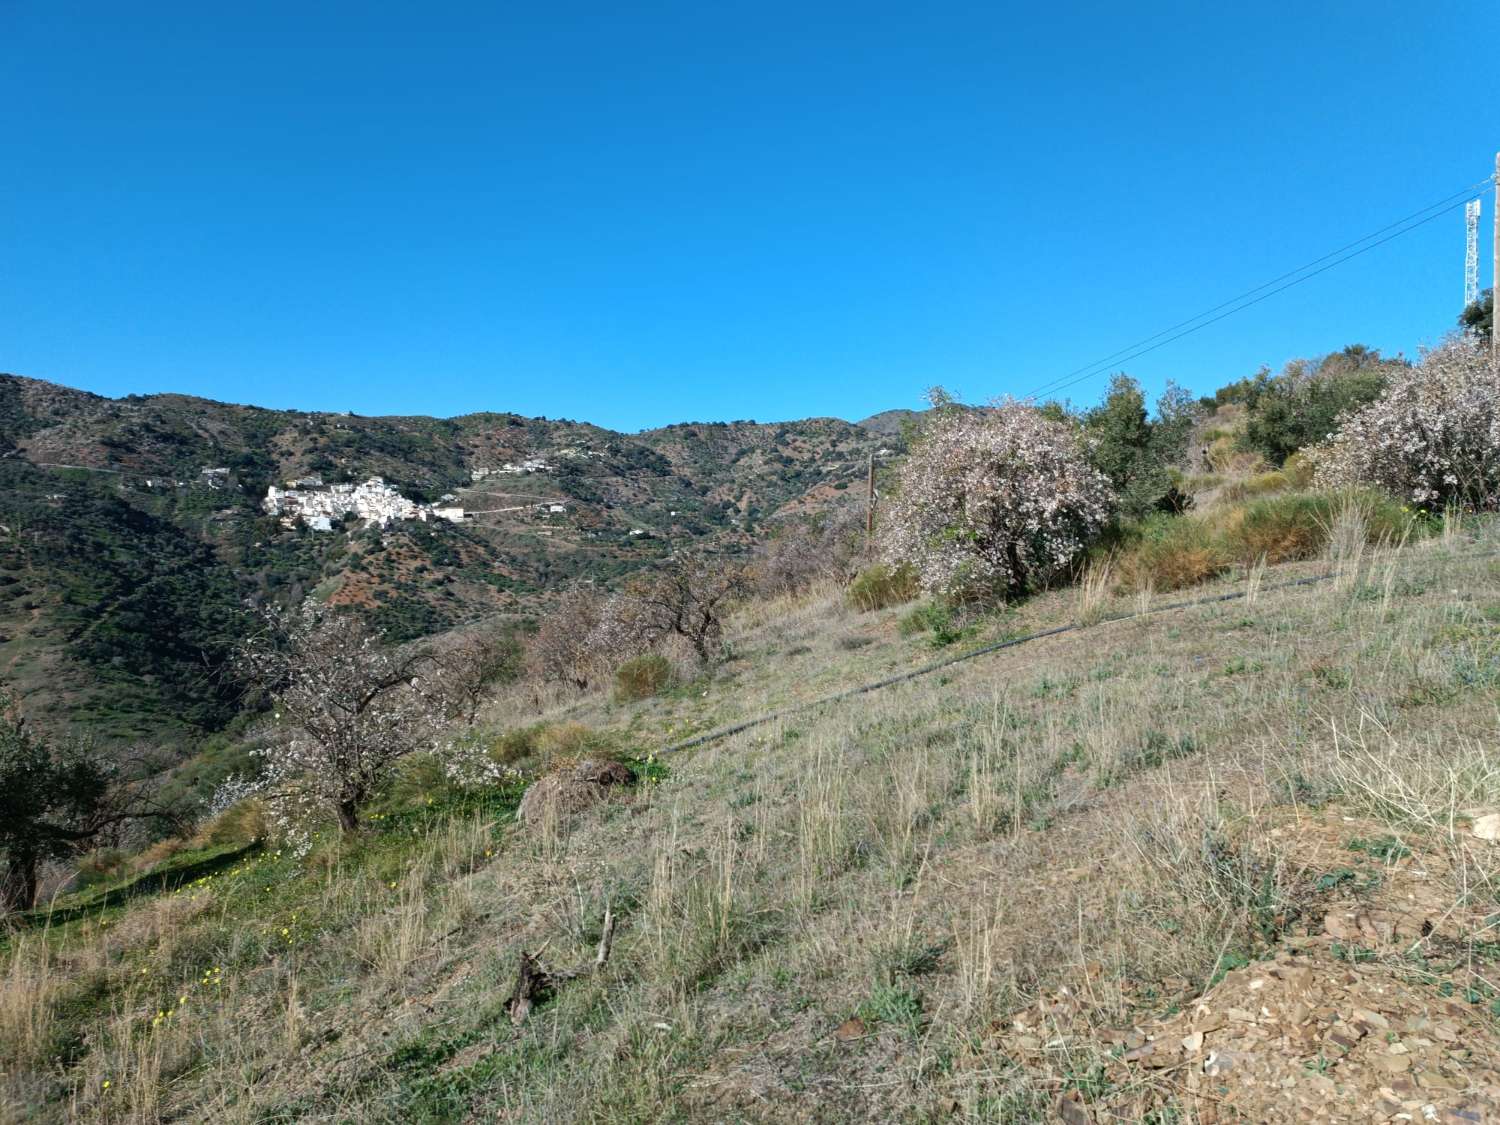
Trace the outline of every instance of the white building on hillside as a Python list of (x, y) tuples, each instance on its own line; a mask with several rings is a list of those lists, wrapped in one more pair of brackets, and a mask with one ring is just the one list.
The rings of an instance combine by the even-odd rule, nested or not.
[(299, 521), (311, 530), (330, 531), (333, 520), (350, 515), (374, 523), (383, 528), (395, 520), (440, 518), (453, 522), (463, 522), (463, 508), (448, 506), (437, 508), (410, 500), (378, 476), (359, 483), (337, 483), (324, 487), (319, 479), (317, 486), (306, 486), (300, 481), (285, 489), (271, 486), (263, 502), (263, 508), (268, 514), (279, 517), (284, 526), (294, 527)]

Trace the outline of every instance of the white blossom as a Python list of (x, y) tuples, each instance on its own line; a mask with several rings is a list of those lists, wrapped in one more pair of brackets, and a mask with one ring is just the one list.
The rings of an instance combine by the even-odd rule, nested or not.
[(947, 409), (929, 422), (926, 431), (898, 472), (898, 491), (881, 518), (882, 550), (890, 562), (912, 564), (925, 591), (954, 598), (1006, 595), (1043, 582), (1068, 565), (1110, 518), (1113, 496), (1107, 479), (1090, 465), (1081, 437), (1073, 427), (1046, 419), (1034, 408), (1010, 399), (986, 410)]
[(1500, 376), (1484, 348), (1471, 338), (1457, 338), (1428, 353), (1416, 367), (1392, 373), (1391, 383), (1380, 399), (1342, 419), (1335, 435), (1312, 451), (1318, 485), (1334, 489), (1364, 484), (1378, 487), (1430, 511), (1451, 505), (1490, 512), (1500, 506)]
[(240, 661), (244, 677), (274, 696), (278, 718), (271, 743), (254, 752), (263, 764), (259, 787), (276, 823), (289, 835), (332, 811), (345, 831), (358, 827), (359, 813), (399, 758), (432, 745), (443, 723), (443, 701), (422, 678), (435, 667), (424, 653), (394, 649), (352, 615), (332, 613), (310, 602), (297, 612), (268, 611), (268, 630), (243, 645)]

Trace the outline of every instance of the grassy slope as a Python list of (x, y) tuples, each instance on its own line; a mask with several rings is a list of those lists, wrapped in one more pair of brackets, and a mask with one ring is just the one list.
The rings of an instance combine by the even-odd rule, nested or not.
[[(1093, 628), (1004, 652), (846, 704), (805, 713), (670, 761), (667, 779), (571, 821), (527, 832), (510, 825), (507, 794), (462, 811), (416, 801), (350, 848), (324, 848), (305, 863), (266, 852), (173, 894), (149, 896), (11, 940), (0, 1018), (0, 1052), (10, 1059), (1, 1104), (14, 1116), (97, 1119), (372, 1120), (915, 1119), (1030, 1120), (1063, 1089), (1106, 1103), (1123, 1092), (1163, 1107), (1179, 1094), (1149, 1075), (1125, 1088), (1105, 1065), (1109, 1028), (1152, 1020), (1198, 995), (1220, 970), (1315, 932), (1333, 890), (1297, 843), (1309, 805), (1331, 799), (1353, 835), (1397, 834), (1415, 857), (1430, 856), (1445, 910), (1436, 936), (1461, 951), (1444, 980), (1480, 995), (1493, 977), (1495, 861), (1471, 851), (1455, 814), (1500, 805), (1500, 781), (1484, 747), (1495, 739), (1500, 566), (1481, 541), (1435, 540), (1366, 562), (1361, 578)], [(556, 710), (640, 748), (933, 657), (923, 640), (898, 637), (895, 611), (856, 617), (825, 600), (741, 621), (733, 660), (717, 678), (635, 706), (588, 699)], [(503, 1010), (519, 950), (539, 951), (558, 969), (589, 963), (608, 901), (621, 920), (606, 970), (574, 979), (517, 1030)], [(1066, 1041), (1021, 1063), (993, 1037), (1010, 1015), (1065, 984), (1082, 1000)], [(1021, 632), (1075, 616), (1077, 592), (1044, 596), (988, 628)], [(1265, 582), (1319, 568), (1306, 564), (1269, 571)]]

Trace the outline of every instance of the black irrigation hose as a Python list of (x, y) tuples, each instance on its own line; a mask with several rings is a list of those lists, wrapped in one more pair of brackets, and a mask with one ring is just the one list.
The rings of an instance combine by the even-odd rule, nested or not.
[[(716, 742), (755, 727), (792, 715), (919, 678), (953, 665), (1041, 639), (1091, 627), (1076, 622), (998, 642), (928, 664), (913, 670), (759, 716), (676, 743), (659, 751), (663, 755), (677, 752)], [(1247, 597), (1247, 590), (1167, 604), (1142, 611), (1106, 616), (1093, 624), (1098, 625), (1200, 606), (1231, 601)], [(1330, 572), (1262, 587), (1263, 592), (1312, 585), (1334, 578), (1336, 573)]]

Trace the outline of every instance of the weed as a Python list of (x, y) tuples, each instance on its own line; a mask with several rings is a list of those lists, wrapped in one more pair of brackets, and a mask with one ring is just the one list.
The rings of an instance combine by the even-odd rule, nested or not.
[(861, 1005), (857, 1014), (867, 1022), (885, 1023), (901, 1029), (915, 1039), (920, 1030), (923, 1016), (921, 999), (914, 991), (892, 985), (881, 984), (876, 986), (869, 996)]
[(615, 670), (615, 696), (622, 701), (633, 701), (645, 699), (656, 695), (670, 685), (674, 677), (672, 665), (665, 657), (657, 653), (647, 653), (626, 661)]
[(905, 566), (891, 567), (884, 564), (876, 564), (861, 572), (848, 587), (847, 597), (850, 605), (861, 611), (866, 612), (882, 609), (912, 600), (918, 593), (917, 575), (913, 569)]
[(1318, 877), (1315, 883), (1315, 888), (1321, 892), (1330, 892), (1346, 883), (1354, 882), (1357, 876), (1352, 869), (1344, 868), (1336, 871), (1326, 873)]
[(1383, 836), (1373, 839), (1351, 838), (1346, 845), (1349, 850), (1363, 853), (1387, 863), (1393, 863), (1410, 855), (1411, 851), (1401, 840), (1394, 836)]

